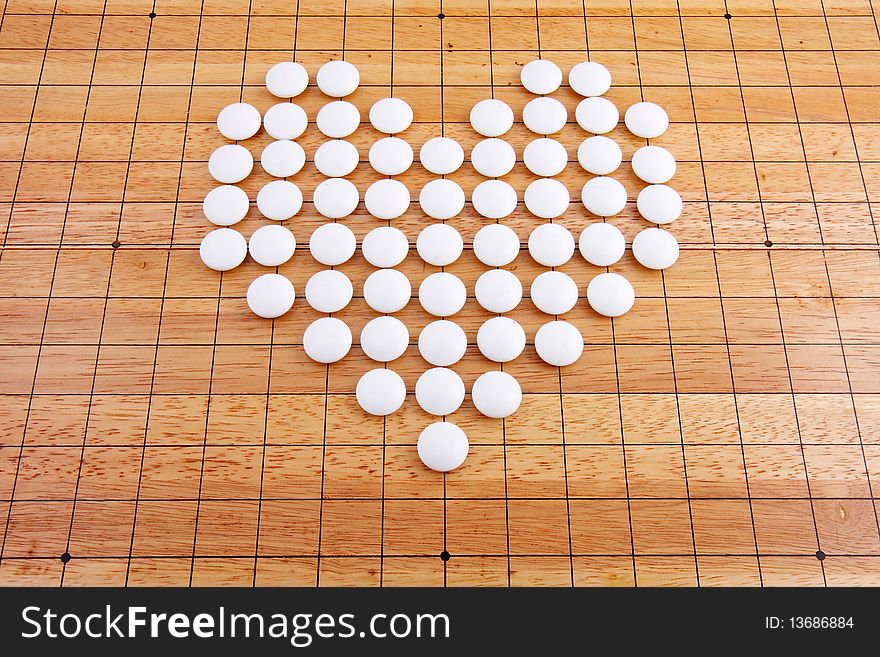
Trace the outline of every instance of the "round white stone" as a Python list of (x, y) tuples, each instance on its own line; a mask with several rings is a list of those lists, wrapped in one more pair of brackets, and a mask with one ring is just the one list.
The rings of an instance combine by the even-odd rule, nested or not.
[(380, 132), (388, 134), (395, 134), (406, 130), (413, 121), (413, 110), (409, 104), (398, 98), (384, 98), (375, 102), (371, 107), (369, 113), (369, 119), (374, 128)]
[(500, 219), (509, 215), (515, 210), (517, 203), (517, 195), (515, 190), (509, 183), (499, 180), (486, 180), (477, 185), (472, 194), (472, 203), (476, 212), (482, 216), (491, 219)]
[(578, 298), (578, 290), (577, 285), (571, 277), (561, 271), (547, 271), (536, 277), (532, 283), (530, 290), (530, 296), (533, 303), (539, 310), (550, 315), (561, 315), (567, 313), (576, 305)]
[(359, 71), (354, 65), (345, 61), (338, 60), (328, 62), (320, 67), (316, 76), (316, 82), (321, 92), (328, 96), (339, 98), (349, 95), (356, 89), (360, 81)]
[(640, 179), (651, 184), (659, 184), (667, 182), (674, 176), (677, 167), (675, 158), (666, 148), (650, 145), (639, 148), (633, 155), (631, 164), (634, 172)]
[(413, 151), (409, 143), (399, 137), (387, 137), (374, 142), (369, 150), (368, 157), (370, 164), (374, 170), (384, 175), (392, 176), (401, 174), (409, 168), (413, 161)]
[(256, 262), (262, 265), (272, 267), (279, 266), (290, 260), (296, 250), (296, 241), (292, 232), (284, 226), (275, 224), (273, 225), (265, 225), (257, 229), (250, 237), (248, 249), (251, 256)]
[(402, 182), (392, 179), (381, 179), (371, 184), (367, 189), (364, 195), (364, 201), (366, 209), (372, 216), (384, 220), (390, 220), (401, 216), (408, 208), (410, 204), (410, 192)]
[(356, 249), (356, 238), (352, 230), (340, 222), (324, 224), (318, 227), (310, 236), (309, 247), (312, 257), (318, 262), (327, 266), (338, 266), (348, 261), (353, 255)]
[(379, 269), (368, 276), (363, 285), (363, 297), (368, 306), (377, 312), (390, 314), (398, 311), (409, 303), (412, 292), (411, 284), (406, 276), (399, 271), (392, 269)]
[(572, 67), (568, 75), (569, 84), (574, 91), (580, 95), (588, 97), (600, 96), (607, 92), (611, 85), (611, 75), (608, 69), (604, 66), (596, 62), (582, 62)]
[(486, 225), (478, 231), (473, 240), (473, 251), (479, 261), (489, 266), (498, 267), (507, 265), (517, 257), (520, 247), (519, 238), (514, 230), (502, 224), (497, 223)]
[(568, 156), (564, 146), (556, 140), (548, 138), (539, 138), (526, 145), (523, 154), (524, 164), (531, 172), (544, 177), (554, 176), (562, 172), (568, 161)]
[(647, 220), (657, 224), (668, 224), (679, 218), (683, 210), (683, 202), (678, 192), (667, 185), (657, 184), (659, 185), (650, 185), (641, 190), (637, 198), (637, 208), (640, 214)]
[(519, 323), (508, 317), (493, 317), (482, 324), (477, 333), (477, 344), (481, 353), (490, 360), (503, 363), (511, 361), (518, 357), (524, 349), (526, 344), (526, 336), (525, 332)]
[(359, 154), (355, 146), (349, 142), (342, 140), (330, 140), (320, 145), (314, 155), (314, 164), (318, 171), (324, 175), (332, 178), (345, 176), (351, 173), (356, 167), (359, 161)]
[(614, 129), (619, 121), (619, 112), (616, 106), (610, 100), (600, 97), (589, 97), (580, 101), (576, 108), (575, 115), (576, 120), (583, 129), (594, 134), (604, 134)]
[(260, 113), (254, 106), (247, 103), (240, 102), (228, 105), (219, 112), (217, 119), (217, 125), (221, 134), (231, 140), (244, 140), (250, 138), (259, 131), (262, 120)]
[(460, 466), (466, 459), (469, 448), (467, 436), (457, 425), (447, 422), (435, 422), (424, 429), (420, 434), (417, 445), (417, 450), (420, 458), (424, 465), (432, 470), (440, 472), (448, 472)]
[(205, 235), (201, 242), (199, 251), (200, 257), (204, 264), (215, 271), (228, 271), (242, 263), (247, 254), (247, 243), (244, 237), (236, 230), (229, 228), (220, 228), (211, 231)]
[(572, 364), (578, 360), (584, 351), (584, 341), (579, 329), (567, 322), (558, 320), (544, 324), (537, 332), (535, 336), (535, 348), (538, 355), (542, 360), (550, 365), (558, 367), (564, 367)]
[(505, 313), (510, 311), (518, 305), (522, 298), (522, 285), (516, 275), (509, 271), (501, 269), (492, 269), (483, 273), (477, 280), (475, 284), (475, 296), (478, 303), (489, 312), (498, 313)]
[(610, 223), (594, 223), (589, 225), (582, 231), (578, 241), (578, 246), (581, 254), (587, 262), (596, 266), (607, 267), (617, 262), (624, 255), (626, 244), (625, 239), (620, 230)]
[(372, 230), (363, 238), (361, 247), (364, 258), (373, 266), (381, 268), (389, 268), (397, 265), (404, 260), (408, 252), (409, 244), (405, 234), (397, 228), (389, 226), (382, 226)]
[(323, 134), (331, 138), (343, 138), (353, 133), (358, 127), (360, 123), (360, 113), (355, 105), (346, 101), (339, 100), (324, 105), (318, 112), (316, 119), (316, 125)]
[(284, 180), (273, 180), (262, 187), (257, 195), (256, 202), (260, 213), (267, 218), (278, 221), (283, 221), (289, 219), (298, 213), (302, 206), (303, 199), (301, 191), (294, 183)]
[(504, 134), (513, 126), (514, 114), (509, 105), (497, 99), (485, 99), (475, 104), (472, 108), (470, 114), (470, 123), (476, 132), (487, 137), (497, 137)]
[(563, 183), (555, 179), (547, 178), (540, 178), (530, 183), (527, 187), (523, 197), (526, 208), (534, 215), (545, 219), (557, 218), (567, 210), (570, 202), (570, 196), (568, 190)]
[(421, 210), (430, 217), (440, 220), (450, 219), (460, 213), (464, 206), (465, 200), (465, 194), (461, 187), (453, 181), (448, 179), (436, 179), (427, 183), (420, 191), (419, 200)]
[(253, 157), (246, 147), (235, 144), (228, 144), (215, 149), (209, 157), (208, 169), (211, 176), (219, 182), (228, 184), (240, 182), (251, 173), (253, 166)]
[(547, 267), (558, 267), (568, 262), (574, 253), (575, 241), (570, 231), (560, 224), (550, 223), (544, 223), (535, 228), (531, 233), (528, 240), (528, 249), (531, 256), (536, 262)]
[(359, 201), (359, 194), (357, 188), (349, 180), (342, 178), (330, 178), (320, 183), (313, 192), (313, 200), (316, 211), (325, 217), (333, 219), (341, 219), (351, 214), (355, 209)]
[(620, 166), (622, 159), (622, 152), (620, 146), (613, 140), (604, 136), (594, 136), (583, 141), (578, 148), (577, 154), (579, 165), (588, 172), (598, 175), (607, 175), (614, 171)]
[(283, 178), (295, 175), (304, 167), (306, 157), (304, 149), (298, 143), (288, 140), (279, 140), (270, 143), (262, 151), (260, 160), (263, 169), (272, 176)]
[(446, 266), (451, 264), (459, 258), (463, 250), (463, 239), (457, 230), (448, 224), (437, 223), (427, 226), (419, 233), (416, 243), (417, 252), (422, 259), (429, 264), (437, 266)]
[(448, 367), (459, 361), (464, 356), (467, 346), (467, 338), (462, 328), (450, 320), (439, 320), (430, 323), (422, 329), (418, 339), (418, 349), (422, 358), (432, 365), (440, 367)]
[(249, 207), (249, 200), (245, 191), (233, 185), (224, 185), (215, 188), (208, 192), (203, 201), (203, 211), (207, 219), (212, 223), (219, 226), (231, 226), (242, 220), (247, 214)]
[(359, 380), (356, 386), (356, 399), (363, 410), (372, 415), (383, 416), (394, 412), (400, 408), (405, 401), (406, 393), (406, 387), (402, 378), (395, 372), (389, 369), (378, 368), (366, 372)]
[(360, 335), (360, 345), (366, 356), (376, 361), (383, 362), (389, 362), (395, 360), (404, 354), (409, 343), (409, 333), (407, 327), (397, 318), (385, 315), (371, 319), (363, 328)]
[(537, 134), (546, 135), (556, 133), (564, 127), (567, 120), (567, 110), (561, 102), (553, 98), (547, 97), (539, 97), (528, 102), (523, 110), (523, 122), (529, 130)]
[(677, 261), (679, 254), (679, 245), (677, 240), (670, 232), (657, 228), (648, 228), (638, 233), (634, 239), (632, 245), (633, 254), (638, 262), (649, 269), (660, 270), (670, 267)]
[(427, 370), (418, 378), (415, 388), (415, 396), (420, 407), (427, 413), (440, 416), (452, 414), (460, 407), (464, 400), (465, 394), (465, 386), (460, 376), (451, 369), (439, 367)]
[(292, 103), (278, 103), (267, 110), (263, 118), (263, 124), (266, 131), (273, 138), (279, 140), (292, 140), (302, 135), (306, 128), (308, 123), (307, 115), (301, 107)]
[(535, 94), (544, 95), (552, 93), (558, 89), (562, 82), (563, 76), (562, 72), (558, 66), (551, 61), (543, 59), (537, 59), (525, 64), (521, 70), (520, 77), (522, 85), (529, 91)]
[(303, 339), (304, 350), (311, 359), (319, 363), (328, 364), (336, 362), (343, 358), (350, 350), (352, 343), (352, 334), (348, 326), (341, 319), (329, 317), (322, 317), (311, 323), (304, 332)]
[(283, 98), (292, 98), (302, 93), (308, 85), (309, 76), (307, 71), (300, 63), (289, 61), (279, 63), (271, 67), (266, 73), (265, 82), (267, 88), (272, 95)]
[(477, 378), (472, 387), (471, 394), (474, 405), (480, 413), (488, 417), (499, 419), (508, 417), (516, 411), (520, 405), (522, 398), (522, 390), (517, 380), (508, 373), (500, 371), (489, 371)]
[(429, 172), (439, 175), (446, 175), (454, 172), (462, 165), (464, 158), (464, 152), (460, 144), (451, 138), (445, 137), (435, 137), (424, 143), (419, 152), (419, 159), (421, 163)]
[(616, 215), (624, 209), (627, 199), (626, 190), (620, 182), (613, 178), (601, 176), (591, 179), (584, 186), (582, 190), (582, 202), (586, 209), (596, 215), (606, 217)]
[(456, 275), (446, 272), (436, 272), (426, 277), (419, 286), (418, 296), (421, 306), (430, 314), (439, 317), (448, 317), (454, 315), (461, 310), (466, 300), (466, 289), (464, 284)]
[(628, 107), (624, 117), (625, 124), (632, 133), (640, 137), (649, 139), (659, 137), (667, 130), (669, 123), (668, 115), (660, 106), (650, 102), (640, 102)]
[(624, 276), (616, 273), (602, 273), (592, 279), (587, 288), (587, 298), (590, 305), (599, 314), (609, 317), (617, 317), (623, 315), (631, 309), (634, 303), (635, 297), (633, 286)]
[(305, 297), (309, 305), (316, 310), (323, 313), (332, 313), (340, 311), (348, 305), (353, 295), (353, 286), (349, 278), (342, 271), (328, 269), (317, 272), (310, 277), (305, 286)]
[(487, 177), (502, 177), (511, 171), (516, 162), (516, 154), (512, 146), (506, 141), (495, 138), (481, 140), (473, 147), (470, 157), (472, 165), (477, 172)]
[(279, 317), (289, 311), (295, 301), (295, 290), (293, 284), (285, 277), (278, 274), (272, 273), (260, 276), (251, 282), (247, 290), (246, 297), (248, 305), (255, 314), (261, 317), (270, 319)]

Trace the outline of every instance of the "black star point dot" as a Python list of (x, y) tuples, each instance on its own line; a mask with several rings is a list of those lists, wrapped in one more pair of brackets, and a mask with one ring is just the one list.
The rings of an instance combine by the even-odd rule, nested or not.
[(71, 560), (71, 556), (68, 552), (64, 552), (61, 556), (60, 558), (61, 562), (65, 564), (67, 563)]
[(771, 247), (773, 246), (773, 242), (769, 240), (765, 240), (764, 245), (767, 247)]
[(438, 19), (442, 20), (446, 17), (444, 13), (443, 14), (442, 12), (437, 15)]
[(451, 556), (449, 552), (445, 550), (443, 550), (440, 554), (440, 556), (441, 560), (445, 562), (449, 560)]
[(732, 17), (732, 15), (728, 13), (725, 13), (724, 16), (725, 19), (730, 20)]
[(826, 556), (824, 552), (822, 550), (818, 550), (815, 554), (816, 558), (820, 561), (824, 560)]
[(121, 242), (120, 242), (117, 240), (111, 243), (112, 248), (116, 249), (120, 247), (121, 246)]

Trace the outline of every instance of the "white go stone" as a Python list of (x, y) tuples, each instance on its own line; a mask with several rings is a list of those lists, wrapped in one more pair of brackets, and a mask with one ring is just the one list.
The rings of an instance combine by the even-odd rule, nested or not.
[(558, 267), (568, 262), (574, 253), (575, 241), (570, 231), (560, 224), (550, 223), (545, 223), (536, 227), (530, 234), (528, 242), (528, 249), (531, 256), (536, 262), (547, 267)]
[(533, 173), (543, 177), (552, 177), (562, 172), (568, 162), (568, 156), (564, 146), (559, 142), (550, 138), (539, 138), (526, 145), (523, 154), (524, 165)]
[(390, 362), (402, 356), (405, 352), (409, 343), (409, 332), (405, 324), (395, 317), (384, 315), (370, 320), (362, 329), (359, 340), (361, 348), (370, 359), (381, 362)]
[(522, 399), (522, 390), (517, 380), (508, 373), (500, 371), (489, 371), (477, 378), (472, 387), (471, 393), (473, 402), (478, 411), (487, 417), (499, 419), (505, 418), (513, 414), (520, 406)]
[(533, 99), (527, 103), (523, 110), (523, 122), (529, 130), (537, 134), (546, 135), (558, 132), (565, 126), (567, 119), (567, 111), (564, 105), (558, 100), (546, 96)]
[(381, 179), (371, 184), (367, 189), (364, 195), (364, 201), (366, 209), (372, 216), (384, 220), (396, 219), (406, 212), (410, 204), (410, 192), (402, 182), (392, 179)]
[(424, 327), (419, 335), (418, 342), (419, 352), (423, 359), (432, 365), (439, 367), (448, 367), (456, 363), (464, 356), (467, 346), (467, 338), (462, 328), (450, 320), (437, 320)]
[(475, 211), (483, 217), (491, 219), (501, 219), (511, 214), (516, 209), (517, 201), (517, 195), (515, 190), (509, 183), (499, 180), (487, 180), (482, 182), (473, 190), (471, 199)]
[(388, 134), (395, 134), (406, 130), (413, 121), (413, 110), (409, 104), (398, 98), (383, 98), (373, 104), (369, 112), (369, 119), (374, 128), (380, 132)]
[(446, 266), (451, 264), (459, 258), (463, 250), (463, 240), (459, 232), (448, 224), (437, 223), (425, 227), (419, 234), (416, 241), (417, 252), (422, 259), (429, 264), (437, 266)]
[(640, 214), (647, 220), (657, 224), (668, 224), (679, 218), (683, 211), (683, 202), (678, 192), (667, 185), (657, 184), (659, 185), (650, 185), (641, 190), (637, 198), (637, 208)]
[(677, 167), (675, 158), (666, 148), (650, 145), (639, 148), (633, 155), (631, 164), (634, 172), (640, 179), (651, 184), (658, 184), (665, 183), (673, 177)]
[(461, 310), (465, 303), (467, 294), (464, 283), (456, 275), (446, 272), (436, 272), (426, 277), (419, 286), (418, 296), (421, 306), (430, 314), (439, 317), (448, 317), (454, 315)]
[(494, 267), (499, 267), (507, 265), (517, 257), (520, 249), (520, 241), (514, 230), (502, 224), (497, 223), (486, 225), (478, 231), (473, 240), (473, 248), (475, 256), (481, 263)]
[(434, 137), (423, 144), (419, 152), (419, 159), (421, 163), (429, 172), (439, 175), (445, 175), (450, 174), (459, 169), (464, 160), (464, 151), (459, 143), (449, 137)]
[(269, 319), (280, 317), (290, 310), (295, 300), (295, 290), (293, 284), (285, 277), (279, 274), (271, 273), (260, 276), (251, 282), (247, 290), (246, 297), (249, 308), (258, 316)]
[(342, 271), (329, 269), (317, 272), (310, 277), (305, 286), (305, 297), (309, 305), (316, 310), (323, 313), (332, 313), (340, 311), (349, 304), (353, 295), (353, 286), (349, 278)]
[(352, 334), (348, 326), (339, 318), (323, 317), (311, 323), (304, 332), (303, 339), (303, 345), (305, 353), (314, 361), (324, 364), (334, 363), (342, 359), (350, 350), (352, 343)]
[(283, 98), (291, 98), (299, 95), (308, 87), (309, 76), (307, 71), (300, 63), (289, 61), (279, 63), (271, 67), (266, 73), (265, 82), (267, 88), (272, 95)]
[(485, 272), (476, 280), (474, 293), (477, 301), (487, 311), (495, 313), (505, 313), (514, 309), (521, 302), (523, 290), (521, 282), (512, 272), (501, 269), (492, 269)]
[(537, 59), (525, 64), (521, 70), (520, 77), (522, 85), (529, 91), (535, 94), (544, 95), (552, 93), (558, 89), (562, 82), (563, 76), (562, 72), (558, 66), (551, 61), (544, 59)]
[(279, 140), (270, 143), (262, 151), (260, 160), (262, 168), (270, 175), (281, 178), (292, 176), (299, 172), (305, 164), (306, 156), (304, 149), (297, 143), (289, 140)]
[(540, 311), (550, 315), (561, 315), (567, 313), (576, 305), (578, 298), (578, 290), (577, 285), (571, 277), (561, 271), (548, 271), (541, 274), (534, 279), (530, 288), (530, 296), (533, 303)]
[(633, 286), (624, 276), (616, 273), (602, 273), (592, 279), (587, 288), (587, 298), (590, 305), (599, 314), (609, 317), (617, 317), (623, 315), (631, 309), (634, 303), (635, 297)]
[(348, 141), (340, 140), (330, 140), (320, 145), (314, 155), (314, 163), (317, 170), (325, 176), (333, 178), (347, 176), (355, 169), (359, 161), (359, 154), (356, 147)]
[(321, 182), (315, 189), (313, 193), (313, 200), (316, 211), (323, 216), (332, 219), (341, 219), (351, 214), (357, 207), (359, 200), (359, 194), (357, 188), (349, 180), (342, 178), (331, 178)]
[(421, 210), (430, 217), (440, 220), (450, 219), (459, 214), (464, 207), (465, 195), (461, 187), (453, 181), (448, 179), (436, 179), (427, 183), (420, 191), (419, 200)]
[(472, 165), (477, 172), (487, 177), (501, 177), (510, 172), (516, 163), (516, 154), (512, 146), (504, 140), (495, 138), (481, 140), (473, 147), (470, 157)]
[(563, 214), (569, 208), (570, 198), (568, 190), (563, 183), (555, 179), (549, 178), (539, 178), (528, 185), (524, 194), (524, 203), (527, 209), (535, 216), (546, 219), (554, 219)]
[(217, 127), (221, 134), (231, 140), (245, 140), (256, 134), (260, 129), (262, 118), (259, 111), (254, 106), (247, 103), (240, 102), (228, 105), (219, 112), (217, 119)]
[(417, 451), (423, 464), (430, 469), (439, 472), (449, 472), (460, 466), (466, 459), (469, 448), (467, 436), (461, 428), (451, 422), (435, 422), (426, 427), (420, 434), (417, 445)]
[(469, 117), (471, 125), (477, 133), (487, 137), (498, 137), (506, 133), (512, 127), (514, 120), (513, 110), (505, 102), (495, 99), (485, 99), (477, 103), (472, 107)]
[(247, 254), (247, 243), (244, 237), (236, 230), (229, 228), (220, 228), (211, 231), (205, 235), (201, 242), (199, 252), (201, 259), (206, 266), (216, 271), (227, 271), (233, 269), (243, 262)]
[(578, 148), (577, 155), (578, 161), (582, 168), (591, 173), (598, 175), (606, 175), (611, 173), (619, 167), (622, 161), (622, 152), (620, 146), (613, 140), (604, 136), (594, 136), (583, 141)]
[(249, 207), (249, 200), (246, 192), (237, 186), (231, 185), (224, 185), (215, 188), (208, 192), (203, 201), (203, 211), (207, 219), (212, 223), (219, 226), (231, 226), (242, 220), (247, 214)]
[(404, 260), (408, 252), (409, 244), (405, 234), (397, 228), (389, 226), (382, 226), (372, 230), (363, 238), (361, 247), (364, 258), (373, 266), (381, 268), (389, 268), (397, 265)]
[(587, 210), (599, 216), (606, 217), (616, 215), (624, 209), (627, 199), (626, 190), (620, 182), (610, 177), (601, 176), (591, 179), (584, 185), (581, 196), (583, 204)]
[(538, 355), (547, 364), (558, 367), (568, 366), (576, 362), (582, 354), (584, 349), (584, 340), (579, 330), (568, 322), (557, 320), (545, 324), (538, 330), (535, 336), (535, 348)]
[(368, 276), (363, 285), (363, 297), (368, 306), (379, 313), (391, 314), (401, 310), (409, 302), (412, 292), (412, 287), (407, 277), (399, 271), (392, 269), (379, 269)]
[(316, 125), (323, 134), (331, 138), (342, 138), (351, 135), (358, 127), (360, 123), (360, 113), (356, 106), (346, 101), (339, 100), (324, 105), (318, 112), (316, 119)]
[(402, 378), (395, 372), (389, 369), (378, 368), (366, 372), (359, 380), (356, 386), (356, 399), (363, 410), (372, 415), (381, 416), (389, 415), (399, 409), (405, 401), (406, 393), (406, 387)]
[(578, 241), (578, 246), (581, 254), (587, 262), (596, 266), (607, 267), (617, 262), (624, 255), (626, 244), (625, 239), (621, 231), (612, 224), (603, 222), (590, 224), (582, 231)]
[(427, 370), (418, 378), (415, 388), (415, 397), (420, 407), (426, 412), (433, 415), (442, 416), (454, 413), (463, 403), (465, 395), (465, 386), (460, 376), (451, 369), (440, 367)]
[(276, 221), (284, 221), (296, 215), (301, 210), (303, 199), (301, 191), (294, 183), (283, 180), (273, 180), (262, 187), (257, 195), (256, 202), (260, 213), (267, 218)]
[(321, 92), (328, 96), (339, 98), (344, 97), (354, 92), (360, 81), (359, 70), (349, 62), (339, 60), (328, 62), (320, 67), (316, 76), (316, 82)]
[(660, 106), (650, 102), (640, 102), (628, 107), (624, 117), (625, 124), (630, 131), (637, 136), (649, 139), (658, 137), (666, 131), (669, 125), (669, 119), (667, 113)]
[(477, 333), (477, 344), (481, 353), (490, 360), (502, 363), (511, 361), (518, 357), (524, 349), (526, 344), (526, 335), (521, 325), (510, 317), (493, 317), (482, 324)]
[(413, 161), (413, 151), (409, 143), (399, 137), (387, 137), (374, 142), (369, 150), (368, 159), (372, 168), (381, 174), (390, 176), (402, 174), (410, 167)]
[(589, 97), (580, 101), (576, 108), (575, 115), (576, 120), (583, 130), (596, 134), (606, 134), (615, 128), (619, 121), (619, 112), (614, 103), (604, 97)]
[(294, 254), (296, 247), (296, 241), (292, 232), (284, 226), (275, 224), (273, 225), (265, 225), (259, 228), (251, 235), (248, 246), (249, 252), (254, 261), (264, 266), (275, 267), (286, 263)]
[(246, 147), (235, 144), (228, 144), (215, 149), (209, 157), (208, 169), (211, 176), (219, 182), (229, 184), (240, 182), (250, 174), (253, 168), (253, 157)]
[(582, 96), (591, 97), (596, 96), (600, 96), (607, 92), (611, 85), (611, 75), (608, 69), (604, 66), (596, 62), (582, 62), (572, 67), (569, 73), (568, 80), (572, 90)]
[(632, 245), (633, 254), (638, 262), (649, 269), (660, 270), (670, 267), (677, 261), (679, 254), (679, 245), (677, 239), (669, 232), (659, 228), (649, 228), (639, 232), (634, 239)]
[(308, 121), (305, 111), (298, 105), (291, 103), (278, 103), (267, 110), (263, 118), (263, 124), (266, 131), (273, 138), (279, 140), (292, 140), (301, 136), (307, 127)]
[(310, 235), (309, 246), (310, 252), (313, 258), (320, 263), (327, 266), (338, 266), (348, 261), (353, 255), (356, 249), (356, 238), (352, 230), (342, 223), (335, 222), (321, 225)]

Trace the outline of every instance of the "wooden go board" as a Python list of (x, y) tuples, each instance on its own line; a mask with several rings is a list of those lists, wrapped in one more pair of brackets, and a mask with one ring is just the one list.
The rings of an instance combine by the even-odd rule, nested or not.
[[(373, 0), (7, 0), (0, 25), (0, 213), (3, 244), (0, 269), (0, 583), (37, 585), (830, 585), (880, 584), (880, 532), (876, 495), (880, 484), (880, 261), (875, 217), (880, 199), (880, 40), (875, 6), (866, 0), (589, 0), (387, 1)], [(671, 227), (683, 246), (679, 263), (662, 274), (639, 267), (629, 252), (613, 269), (633, 280), (638, 300), (632, 312), (614, 321), (598, 317), (583, 300), (568, 317), (587, 337), (583, 359), (562, 371), (540, 363), (532, 347), (504, 368), (518, 377), (526, 392), (519, 412), (502, 422), (479, 416), (468, 400), (452, 419), (468, 432), (472, 452), (463, 468), (444, 477), (421, 467), (413, 443), (429, 419), (411, 399), (388, 419), (365, 416), (352, 395), (356, 379), (371, 365), (358, 350), (330, 368), (309, 362), (300, 346), (303, 330), (317, 315), (300, 299), (290, 314), (271, 322), (252, 316), (243, 297), (249, 281), (266, 270), (251, 262), (221, 276), (200, 264), (196, 246), (208, 227), (199, 204), (212, 183), (205, 168), (208, 154), (223, 141), (213, 123), (221, 106), (242, 99), (264, 110), (273, 102), (262, 82), (269, 65), (294, 58), (313, 72), (328, 59), (343, 57), (359, 66), (363, 83), (351, 99), (362, 109), (390, 92), (414, 105), (417, 122), (404, 134), (415, 147), (441, 132), (470, 149), (478, 138), (466, 121), (471, 104), (494, 94), (519, 112), (530, 97), (518, 83), (519, 67), (540, 54), (567, 69), (588, 56), (609, 66), (615, 81), (608, 96), (621, 109), (642, 98), (667, 108), (673, 125), (658, 141), (680, 160), (673, 184), (686, 199), (684, 216)], [(300, 290), (319, 266), (302, 247), (320, 220), (309, 205), (290, 223), (301, 248), (280, 270)], [(356, 300), (340, 315), (357, 334), (370, 315), (358, 288), (370, 269), (359, 253), (341, 268), (356, 284)], [(572, 120), (560, 136), (572, 160), (560, 178), (576, 194), (587, 177), (573, 161), (584, 134)], [(472, 347), (457, 368), (468, 385), (491, 365)], [(395, 366), (411, 388), (426, 366), (413, 347)], [(483, 268), (468, 250), (449, 270), (472, 286)], [(630, 240), (644, 225), (632, 203), (613, 221)], [(472, 300), (458, 317), (472, 341), (486, 313)], [(543, 319), (527, 300), (512, 313), (532, 337)], [(469, 241), (482, 222), (469, 206), (451, 222)], [(413, 240), (427, 221), (414, 206), (396, 224)], [(564, 267), (583, 289), (596, 270), (576, 257)], [(308, 199), (320, 178), (310, 161), (294, 179)], [(361, 207), (346, 222), (360, 238), (377, 224)], [(511, 267), (527, 283), (541, 270), (523, 251)], [(412, 253), (400, 267), (416, 283), (432, 270)], [(507, 222), (523, 237), (538, 223), (521, 207)], [(429, 318), (413, 301), (400, 315), (415, 333)], [(577, 233), (591, 218), (575, 203), (561, 221)], [(378, 134), (365, 122), (352, 137), (363, 156)], [(324, 99), (312, 85), (299, 100), (312, 120)], [(469, 193), (481, 178), (467, 164), (452, 177)], [(400, 178), (414, 191), (430, 177), (417, 163)], [(620, 125), (613, 133), (628, 158), (640, 143)], [(377, 176), (364, 161), (351, 177), (362, 191)], [(626, 162), (617, 175), (633, 198), (640, 187)], [(243, 185), (252, 198), (268, 178), (258, 167)], [(520, 162), (508, 178), (520, 192), (532, 177)], [(519, 154), (530, 136), (519, 123), (508, 135)], [(312, 126), (301, 140), (311, 159), (320, 137)], [(254, 208), (241, 226), (246, 236), (264, 222)], [(578, 98), (565, 86), (556, 94), (572, 114)], [(257, 154), (267, 139), (263, 133), (246, 144)]]

